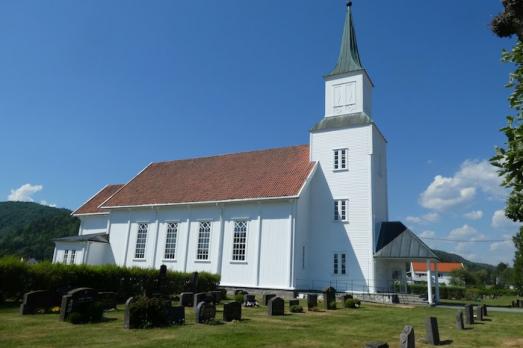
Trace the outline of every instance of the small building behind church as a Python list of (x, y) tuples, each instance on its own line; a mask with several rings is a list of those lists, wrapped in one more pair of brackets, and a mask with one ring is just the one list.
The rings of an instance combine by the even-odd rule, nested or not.
[[(72, 213), (81, 220), (78, 236), (57, 239), (53, 261), (71, 264), (113, 264), (130, 267), (159, 268), (163, 263), (171, 270), (184, 272), (203, 271), (220, 274), (222, 286), (244, 288), (294, 290), (319, 290), (332, 285), (339, 291), (375, 293), (394, 291), (398, 283), (406, 285), (406, 265), (413, 261), (429, 263), (437, 262), (437, 257), (428, 246), (400, 222), (389, 222), (387, 178), (387, 141), (372, 117), (372, 93), (374, 85), (360, 59), (350, 6), (348, 6), (339, 56), (335, 68), (325, 76), (325, 114), (309, 129), (310, 143), (302, 145), (150, 164), (125, 184), (107, 185)], [(303, 124), (303, 132), (312, 125)], [(429, 303), (433, 296), (429, 286)], [(439, 294), (436, 281), (435, 298)]]

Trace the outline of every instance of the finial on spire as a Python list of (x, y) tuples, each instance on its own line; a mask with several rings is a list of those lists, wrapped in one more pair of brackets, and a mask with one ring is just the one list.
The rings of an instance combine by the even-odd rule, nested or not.
[(348, 6), (346, 7), (351, 7), (352, 5), (352, 1), (347, 1), (346, 5)]

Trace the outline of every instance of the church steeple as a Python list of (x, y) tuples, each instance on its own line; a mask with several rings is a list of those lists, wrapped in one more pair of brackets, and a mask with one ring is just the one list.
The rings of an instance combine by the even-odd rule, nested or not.
[(371, 117), (371, 98), (373, 85), (366, 71), (362, 65), (358, 49), (352, 15), (351, 2), (348, 2), (343, 34), (338, 60), (335, 69), (329, 74), (324, 76), (325, 82), (325, 117), (340, 116), (362, 116), (366, 119)]
[(347, 2), (347, 10), (339, 55), (336, 67), (328, 76), (343, 74), (364, 69), (360, 59), (357, 43), (356, 34), (353, 23), (352, 14), (352, 2)]

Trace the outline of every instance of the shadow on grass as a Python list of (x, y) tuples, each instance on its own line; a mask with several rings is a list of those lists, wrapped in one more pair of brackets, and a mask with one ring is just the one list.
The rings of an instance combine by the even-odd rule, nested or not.
[(441, 340), (439, 345), (451, 345), (453, 342), (453, 340), (443, 340), (442, 342)]

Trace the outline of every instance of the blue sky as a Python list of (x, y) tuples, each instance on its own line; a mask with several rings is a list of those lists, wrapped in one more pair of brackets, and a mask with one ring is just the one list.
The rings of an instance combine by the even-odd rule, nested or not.
[[(335, 66), (345, 12), (343, 0), (315, 1), (232, 1), (38, 1), (10, 0), (0, 2), (0, 152), (3, 168), (0, 172), (0, 200), (14, 199), (31, 200), (73, 209), (107, 183), (124, 183), (150, 162), (307, 143), (309, 128), (323, 116), (323, 76)], [(498, 131), (504, 124), (504, 116), (509, 113), (505, 85), (510, 68), (499, 61), (502, 48), (510, 48), (513, 41), (496, 38), (489, 30), (490, 19), (502, 9), (498, 0), (468, 2), (403, 0), (399, 1), (355, 0), (354, 16), (362, 60), (375, 84), (373, 117), (389, 141), (388, 154), (390, 219), (403, 221), (423, 237), (453, 239), (449, 242), (425, 239), (429, 245), (458, 253), (475, 260), (495, 263), (513, 259), (511, 242), (502, 242), (514, 232), (516, 227), (503, 219), (504, 193), (497, 185), (495, 173), (485, 161), (492, 155), (494, 146), (505, 141)], [(483, 242), (462, 243), (463, 239)]]

